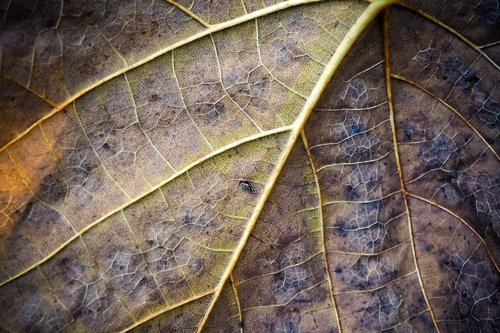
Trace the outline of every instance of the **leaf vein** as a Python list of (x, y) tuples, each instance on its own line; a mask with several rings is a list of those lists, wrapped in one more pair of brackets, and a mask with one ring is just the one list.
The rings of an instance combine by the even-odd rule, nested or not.
[(220, 148), (203, 157), (191, 164), (187, 166), (175, 174), (171, 176), (159, 184), (153, 187), (148, 191), (134, 199), (130, 200), (119, 207), (111, 211), (97, 220), (91, 223), (68, 239), (44, 258), (36, 262), (17, 274), (1, 282), (0, 283), (0, 287), (24, 275), (33, 269), (44, 263), (67, 246), (69, 244), (77, 238), (95, 226), (109, 217), (117, 213), (155, 191), (176, 178), (205, 161), (213, 157), (221, 154), (228, 150), (243, 144), (249, 142), (275, 134), (291, 131), (291, 126), (287, 126), (256, 134), (234, 142), (226, 146)]

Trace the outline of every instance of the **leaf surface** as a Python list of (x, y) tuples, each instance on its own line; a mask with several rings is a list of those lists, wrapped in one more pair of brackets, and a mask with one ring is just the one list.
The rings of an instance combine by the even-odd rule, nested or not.
[(170, 2), (60, 5), (14, 1), (3, 8), (1, 106), (0, 195), (0, 323), (4, 331), (277, 332), (356, 332), (360, 331), (427, 332), (495, 331), (500, 327), (498, 307), (500, 239), (499, 115), (498, 24), (493, 3), (397, 1), (287, 1), (276, 3), (229, 1)]

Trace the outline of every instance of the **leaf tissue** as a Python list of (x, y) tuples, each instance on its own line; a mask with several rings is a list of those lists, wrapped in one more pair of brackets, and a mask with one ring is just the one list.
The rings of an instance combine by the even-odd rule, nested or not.
[(87, 0), (3, 0), (0, 5), (0, 332), (431, 332), (498, 332), (500, 328), (500, 87), (500, 20), (497, 0), (324, 0)]

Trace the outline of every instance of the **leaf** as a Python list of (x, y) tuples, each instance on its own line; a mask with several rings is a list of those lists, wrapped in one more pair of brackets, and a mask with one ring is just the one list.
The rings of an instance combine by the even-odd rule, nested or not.
[(494, 332), (500, 328), (499, 287), (500, 228), (499, 121), (498, 14), (494, 1), (323, 1), (289, 0), (281, 2), (203, 1), (59, 3), (16, 0), (2, 5), (2, 76), (0, 80), (0, 322), (1, 331), (72, 332), (127, 331), (150, 332), (362, 332), (368, 331), (419, 332)]

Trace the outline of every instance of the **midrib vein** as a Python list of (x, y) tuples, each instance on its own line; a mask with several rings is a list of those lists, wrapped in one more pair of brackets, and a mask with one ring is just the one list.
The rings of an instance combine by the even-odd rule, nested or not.
[(200, 333), (208, 319), (221, 293), (226, 282), (231, 274), (238, 259), (242, 252), (263, 208), (292, 149), (311, 113), (343, 59), (365, 29), (384, 8), (394, 3), (399, 0), (376, 0), (370, 4), (351, 27), (336, 50), (321, 74), (297, 119), (295, 121), (286, 146), (277, 163), (275, 168), (263, 190), (263, 193), (259, 199), (246, 228), (234, 252), (226, 269), (223, 273), (217, 286), (211, 303), (196, 332)]
[[(73, 240), (103, 220), (159, 188), (203, 161), (211, 157), (245, 142), (276, 133), (291, 131), (287, 144), (268, 182), (264, 188), (263, 192), (250, 219), (249, 224), (236, 248), (228, 266), (224, 272), (220, 281), (214, 290), (209, 291), (197, 298), (214, 293), (213, 299), (198, 328), (198, 333), (202, 330), (210, 314), (244, 247), (270, 193), (287, 159), (309, 116), (336, 70), (348, 52), (368, 25), (384, 8), (399, 1), (397, 0), (377, 0), (372, 2), (349, 30), (323, 71), (306, 102), (301, 113), (293, 125), (258, 134), (239, 141), (223, 148), (215, 151), (170, 177), (152, 190), (129, 203), (113, 211), (87, 227), (69, 241), (62, 246), (49, 257), (43, 259), (29, 268), (4, 282), (0, 283), (1, 286), (21, 276), (49, 259)], [(102, 80), (75, 96), (68, 102), (39, 121), (41, 122), (63, 108), (73, 100), (101, 84), (131, 69), (139, 66), (175, 48), (212, 33), (285, 8), (302, 4), (314, 2), (319, 0), (292, 0), (285, 3), (281, 3), (252, 13), (216, 26), (190, 38), (177, 43), (156, 53), (151, 56), (116, 73)], [(125, 330), (126, 331), (152, 319), (170, 310), (171, 306), (162, 309), (142, 319), (132, 326)], [(14, 141), (10, 142), (0, 149), (2, 151), (30, 131), (36, 124), (28, 129)], [(192, 302), (190, 299), (174, 306), (175, 307)]]
[(231, 149), (243, 144), (276, 134), (286, 132), (292, 130), (292, 126), (285, 126), (253, 135), (231, 143), (212, 152), (185, 167), (176, 173), (172, 175), (146, 192), (137, 197), (130, 200), (106, 214), (79, 231), (63, 243), (48, 255), (12, 277), (0, 283), (0, 287), (22, 276), (50, 259), (63, 249), (69, 244), (95, 226), (113, 215), (157, 190), (171, 181), (207, 160), (213, 157), (221, 154)]
[(253, 12), (228, 21), (210, 26), (204, 30), (180, 41), (174, 43), (160, 50), (153, 53), (149, 56), (132, 64), (130, 64), (119, 70), (97, 81), (85, 88), (74, 94), (51, 111), (31, 125), (14, 139), (10, 141), (0, 148), (1, 152), (28, 134), (34, 128), (44, 121), (56, 114), (74, 101), (88, 92), (120, 75), (151, 61), (156, 58), (168, 52), (206, 36), (255, 19), (261, 17), (292, 7), (305, 4), (323, 1), (324, 0), (289, 0)]
[(407, 216), (408, 228), (410, 239), (412, 254), (415, 268), (422, 293), (433, 322), (437, 332), (440, 332), (437, 322), (426, 293), (418, 264), (414, 239), (411, 216), (408, 201), (404, 180), (402, 167), (400, 158), (396, 133), (395, 117), (393, 100), (391, 82), (391, 68), (390, 63), (389, 36), (390, 24), (389, 19), (390, 15), (389, 10), (385, 10), (383, 18), (383, 31), (385, 67), (385, 77), (390, 117), (392, 139), (399, 178), (402, 196), (404, 203)]

